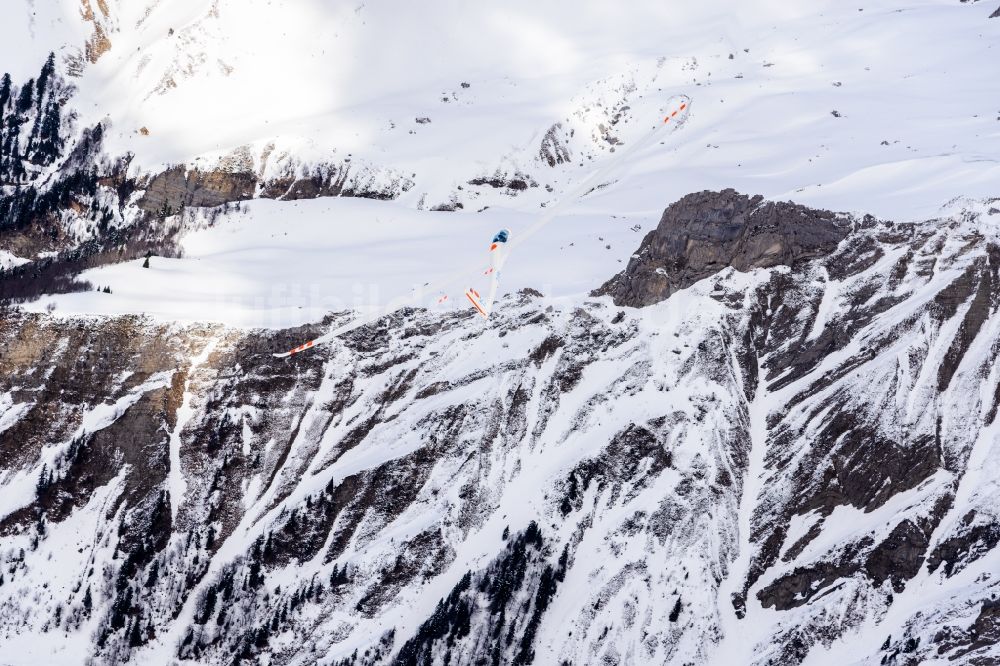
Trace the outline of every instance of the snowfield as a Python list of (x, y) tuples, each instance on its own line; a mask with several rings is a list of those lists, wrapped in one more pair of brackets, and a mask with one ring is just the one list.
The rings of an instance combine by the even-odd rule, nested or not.
[[(501, 8), (445, 3), (408, 7), (383, 2), (333, 6), (313, 1), (231, 0), (121, 3), (105, 0), (110, 48), (77, 82), (81, 126), (104, 120), (111, 154), (134, 153), (133, 171), (154, 173), (168, 164), (248, 163), (261, 174), (347, 159), (409, 175), (415, 184), (394, 204), (369, 206), (339, 201), (283, 204), (251, 203), (233, 224), (240, 234), (193, 230), (184, 241), (185, 261), (157, 261), (152, 273), (139, 275), (127, 265), (98, 270), (86, 278), (113, 289), (112, 296), (55, 298), (65, 313), (149, 312), (166, 318), (205, 319), (255, 327), (314, 321), (333, 305), (382, 305), (381, 299), (423, 283), (484, 243), (499, 225), (524, 226), (612, 157), (601, 128), (628, 106), (613, 132), (626, 146), (655, 122), (659, 101), (682, 92), (695, 100), (686, 127), (636, 155), (612, 177), (613, 185), (577, 202), (553, 229), (511, 258), (504, 284), (511, 290), (528, 284), (556, 294), (584, 293), (602, 282), (630, 250), (629, 226), (652, 227), (663, 207), (687, 192), (725, 187), (827, 208), (908, 220), (932, 217), (955, 196), (989, 197), (1000, 180), (1000, 110), (991, 91), (1000, 71), (1000, 37), (984, 3), (956, 6), (952, 1), (882, 3), (872, 8), (828, 2), (799, 7), (776, 2), (705, 4), (648, 2), (621, 9), (580, 3), (512, 4)], [(77, 3), (65, 0), (32, 19), (36, 43), (62, 48), (79, 13)], [(572, 163), (549, 167), (537, 155), (545, 131), (563, 122)], [(516, 196), (467, 183), (498, 171), (523, 174), (538, 185)], [(466, 204), (450, 216), (415, 211), (456, 200)], [(10, 40), (7, 60), (24, 61), (23, 41)], [(597, 253), (598, 237), (610, 239), (611, 251)]]
[[(183, 258), (151, 257), (149, 269), (143, 269), (141, 259), (86, 271), (80, 277), (99, 287), (110, 286), (113, 293), (85, 292), (47, 297), (25, 307), (40, 311), (54, 302), (60, 315), (142, 313), (167, 321), (209, 321), (249, 327), (284, 328), (321, 320), (326, 314), (355, 308), (367, 312), (398, 299), (408, 299), (426, 285), (445, 278), (450, 287), (420, 296), (413, 303), (444, 310), (467, 306), (461, 291), (484, 283), (479, 270), (465, 270), (471, 262), (486, 265), (488, 241), (499, 228), (520, 229), (535, 219), (512, 210), (491, 209), (479, 215), (417, 211), (393, 202), (379, 202), (363, 199), (324, 198), (294, 202), (255, 201), (241, 204), (241, 210), (219, 218), (212, 226), (189, 230), (181, 239)], [(575, 210), (546, 227), (510, 256), (501, 285), (505, 293), (530, 286), (552, 297), (583, 296), (598, 285), (596, 274), (611, 275), (623, 268), (645, 232), (654, 227), (660, 211), (652, 209), (612, 215), (602, 210)], [(450, 298), (438, 307), (435, 302), (444, 294)], [(572, 225), (577, 231), (567, 236), (566, 225)]]

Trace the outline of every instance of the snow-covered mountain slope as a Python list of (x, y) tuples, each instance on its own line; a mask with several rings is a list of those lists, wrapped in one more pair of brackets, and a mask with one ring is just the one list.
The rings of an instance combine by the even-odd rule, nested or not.
[[(987, 664), (999, 662), (997, 428), (1000, 283), (1000, 110), (994, 97), (1000, 25), (984, 2), (782, 3), (521, 3), (332, 3), (315, 0), (16, 0), (0, 11), (0, 61), (12, 77), (0, 108), (0, 664), (162, 664)], [(503, 269), (503, 298), (489, 323), (451, 301), (421, 309), (479, 279), (486, 240), (505, 226), (516, 245)], [(289, 361), (272, 357), (341, 323), (383, 317)], [(673, 124), (663, 123), (665, 104), (690, 100)]]
[(649, 106), (658, 92), (685, 91), (697, 97), (697, 112), (676, 150), (655, 152), (640, 166), (671, 178), (658, 178), (659, 195), (669, 201), (702, 188), (727, 186), (840, 210), (851, 209), (904, 219), (933, 214), (961, 182), (964, 195), (987, 196), (1000, 175), (994, 156), (1000, 152), (999, 111), (986, 83), (997, 77), (998, 29), (987, 6), (940, 0), (857, 7), (834, 1), (800, 6), (771, 2), (700, 5), (654, 2), (632, 3), (629, 10), (570, 2), (490, 5), (363, 3), (357, 5), (257, 0), (189, 0), (176, 3), (107, 3), (118, 24), (111, 49), (83, 75), (81, 108), (96, 119), (110, 116), (114, 150), (135, 152), (139, 164), (176, 163), (249, 145), (258, 156), (269, 142), (311, 161), (346, 153), (417, 175), (413, 201), (426, 193), (432, 203), (443, 201), (466, 181), (501, 168), (530, 171), (540, 183), (569, 177), (537, 169), (535, 162), (543, 133), (556, 122), (575, 132), (569, 151), (576, 162), (585, 154), (607, 152), (602, 136), (625, 105), (625, 127), (655, 122)]
[[(52, 304), (60, 314), (146, 314), (162, 321), (214, 321), (238, 326), (280, 328), (319, 321), (328, 313), (353, 308), (367, 312), (420, 291), (426, 283), (458, 275), (444, 290), (426, 293), (415, 300), (419, 305), (432, 305), (443, 294), (451, 298), (434, 309), (447, 312), (463, 306), (462, 291), (477, 278), (477, 271), (463, 271), (472, 262), (485, 260), (484, 243), (500, 228), (522, 229), (527, 219), (511, 211), (490, 210), (457, 222), (453, 213), (415, 211), (396, 202), (379, 202), (362, 199), (322, 198), (291, 203), (260, 201), (247, 202), (209, 222), (210, 213), (191, 211), (178, 244), (182, 257), (152, 257), (149, 269), (142, 269), (143, 258), (84, 271), (79, 276), (94, 286), (111, 288), (110, 294), (91, 291), (47, 296), (23, 307), (40, 312)], [(655, 223), (657, 212), (622, 209), (622, 214), (580, 210), (559, 218), (511, 255), (504, 272), (503, 289), (510, 293), (529, 286), (543, 292), (549, 298), (579, 298), (600, 284), (601, 279), (623, 269), (645, 231)], [(576, 231), (567, 237), (565, 225), (572, 225)]]
[[(239, 150), (259, 171), (277, 177), (318, 163), (343, 164), (347, 158), (414, 176), (405, 201), (430, 207), (458, 197), (471, 209), (498, 202), (467, 184), (473, 178), (520, 174), (560, 190), (578, 177), (579, 162), (606, 155), (612, 143), (655, 121), (656, 98), (680, 90), (697, 98), (688, 131), (666, 150), (653, 151), (636, 162), (629, 190), (647, 189), (655, 182), (660, 203), (706, 187), (731, 187), (839, 210), (861, 210), (896, 219), (926, 218), (957, 193), (986, 197), (999, 176), (1000, 111), (989, 92), (997, 74), (998, 28), (986, 3), (923, 0), (855, 7), (832, 1), (802, 6), (776, 2), (632, 3), (628, 10), (588, 3), (507, 3), (504, 7), (436, 2), (411, 7), (387, 2), (332, 5), (311, 0), (204, 0), (120, 2), (63, 0), (28, 10), (6, 30), (23, 30), (23, 20), (33, 24), (35, 40), (71, 61), (99, 31), (110, 47), (80, 69), (78, 107), (87, 127), (105, 121), (110, 154), (135, 153), (133, 168), (153, 173), (177, 163), (211, 165)], [(548, 167), (538, 155), (550, 128), (566, 136), (572, 166)], [(24, 40), (12, 39), (1, 47), (6, 57), (25, 67)], [(541, 187), (522, 205), (530, 211), (549, 196)], [(7, 11), (16, 19), (20, 2)]]
[[(0, 49), (20, 65), (36, 50), (39, 64), (15, 70), (14, 85), (25, 84), (51, 47), (73, 93), (63, 104), (65, 151), (70, 151), (100, 126), (94, 196), (84, 191), (32, 224), (47, 230), (22, 243), (0, 237), (0, 249), (27, 260), (96, 240), (85, 261), (64, 254), (45, 280), (66, 289), (63, 275), (152, 253), (188, 258), (158, 262), (169, 274), (139, 278), (126, 264), (88, 273), (85, 279), (112, 295), (35, 300), (35, 310), (54, 302), (68, 313), (111, 314), (152, 311), (165, 318), (280, 327), (315, 321), (335, 303), (374, 307), (459, 265), (453, 249), (475, 247), (501, 223), (518, 233), (597, 172), (603, 187), (572, 203), (550, 232), (519, 249), (507, 274), (511, 291), (531, 285), (549, 294), (584, 294), (628, 260), (631, 227), (649, 228), (665, 204), (695, 190), (728, 188), (899, 220), (932, 218), (955, 196), (991, 197), (1000, 178), (1000, 112), (989, 92), (997, 76), (998, 25), (985, 5), (942, 0), (849, 7), (836, 1), (801, 8), (770, 2), (711, 5), (639, 3), (626, 12), (589, 4), (508, 5), (501, 9), (475, 5), (370, 3), (351, 6), (312, 2), (193, 0), (171, 2), (64, 1), (19, 13), (15, 2), (6, 31), (26, 21), (34, 32), (31, 50), (11, 38)], [(247, 203), (233, 234), (205, 233), (198, 212), (176, 240), (178, 221), (159, 222), (180, 210), (258, 197), (296, 200), (290, 205)], [(625, 165), (604, 171), (658, 121), (663, 100), (683, 92), (693, 99), (692, 112), (681, 129), (629, 156)], [(414, 229), (427, 230), (414, 249), (435, 254), (435, 261), (407, 260), (400, 239), (415, 238)], [(262, 262), (246, 255), (251, 236), (275, 251)], [(396, 200), (383, 207), (340, 201), (346, 196)], [(170, 304), (168, 284), (176, 284), (183, 309)], [(41, 290), (11, 289), (36, 299)], [(309, 205), (302, 199), (335, 196)]]
[[(71, 327), (42, 315), (6, 316), (3, 326), (3, 577), (0, 598), (7, 659), (77, 663), (87, 654), (101, 663), (233, 663), (667, 663), (988, 663), (996, 659), (997, 505), (995, 474), (998, 334), (997, 252), (1000, 220), (995, 204), (970, 205), (952, 217), (907, 225), (855, 219), (846, 238), (826, 256), (742, 273), (730, 267), (645, 309), (618, 308), (607, 298), (549, 306), (529, 291), (504, 300), (491, 326), (471, 314), (405, 310), (289, 363), (269, 357), (311, 331), (249, 333), (222, 327), (171, 326), (134, 318), (80, 320)], [(726, 194), (705, 200), (727, 211)]]

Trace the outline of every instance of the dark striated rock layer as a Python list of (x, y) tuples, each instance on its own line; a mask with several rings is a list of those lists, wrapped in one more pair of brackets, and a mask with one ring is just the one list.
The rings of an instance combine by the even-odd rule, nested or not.
[(626, 268), (596, 291), (595, 295), (611, 294), (616, 304), (640, 307), (661, 301), (678, 291), (729, 266), (741, 271), (783, 265), (791, 265), (799, 261), (829, 254), (849, 232), (849, 223), (830, 211), (811, 209), (794, 203), (765, 201), (760, 194), (752, 197), (727, 189), (720, 192), (705, 191), (686, 195), (665, 210), (656, 229), (648, 234)]

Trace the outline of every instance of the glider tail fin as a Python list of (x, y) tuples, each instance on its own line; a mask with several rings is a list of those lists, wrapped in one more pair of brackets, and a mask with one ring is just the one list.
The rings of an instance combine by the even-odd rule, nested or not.
[(470, 302), (480, 315), (485, 319), (489, 319), (489, 311), (488, 307), (484, 307), (480, 294), (473, 288), (469, 288), (465, 291), (465, 295)]

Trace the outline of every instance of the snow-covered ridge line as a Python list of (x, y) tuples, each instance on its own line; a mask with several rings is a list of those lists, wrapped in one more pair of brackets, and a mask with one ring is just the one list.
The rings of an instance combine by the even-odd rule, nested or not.
[[(407, 15), (378, 2), (352, 12), (297, 2), (281, 9), (267, 2), (95, 3), (88, 10), (111, 37), (112, 48), (74, 80), (79, 128), (100, 127), (104, 154), (133, 156), (126, 169), (104, 169), (97, 197), (78, 195), (34, 224), (58, 231), (55, 241), (44, 231), (25, 244), (0, 237), (9, 252), (28, 259), (102, 235), (99, 264), (124, 244), (125, 259), (178, 252), (161, 223), (140, 234), (133, 222), (197, 205), (213, 205), (265, 195), (294, 200), (279, 209), (250, 207), (261, 226), (298, 216), (301, 198), (329, 194), (392, 198), (405, 210), (501, 213), (482, 226), (536, 217), (643, 132), (664, 99), (683, 92), (699, 99), (685, 132), (640, 154), (604, 186), (583, 198), (561, 226), (563, 236), (583, 233), (594, 251), (565, 250), (569, 270), (553, 271), (547, 292), (584, 294), (613, 272), (597, 249), (610, 250), (610, 264), (627, 261), (624, 229), (651, 225), (665, 204), (695, 190), (729, 187), (833, 210), (867, 210), (889, 219), (927, 219), (954, 195), (995, 196), (995, 110), (982, 92), (996, 76), (991, 51), (997, 46), (981, 5), (930, 2), (857, 11), (832, 1), (810, 9), (735, 4), (720, 12), (643, 2), (611, 22), (593, 7), (543, 8), (512, 5), (502, 17), (486, 7), (456, 10), (432, 3), (411, 20), (437, 18), (419, 40), (400, 25)], [(332, 229), (351, 236), (357, 228), (396, 268), (396, 289), (428, 281), (426, 271), (404, 269), (394, 255), (398, 237), (408, 236), (413, 217), (393, 206), (377, 209), (314, 207), (311, 223), (270, 232), (322, 239)], [(304, 271), (234, 299), (280, 301), (297, 290), (350, 304), (381, 281), (365, 276), (330, 296), (325, 271)], [(54, 50), (59, 64), (95, 30), (87, 21), (72, 40), (63, 29), (81, 22), (79, 6), (44, 9), (32, 30)], [(241, 309), (223, 322), (279, 327), (312, 320), (330, 304), (313, 307), (294, 294), (263, 317)], [(148, 294), (81, 307), (66, 304), (69, 311), (131, 312)], [(48, 267), (37, 291), (66, 291), (67, 277)], [(122, 278), (117, 270), (91, 279), (92, 287), (117, 287)], [(553, 237), (537, 253), (548, 257), (573, 242)], [(236, 267), (219, 265), (237, 284), (252, 284)], [(449, 256), (458, 243), (427, 243), (436, 254)], [(422, 46), (436, 34), (444, 62)], [(286, 258), (279, 265), (257, 266), (260, 274), (283, 273)], [(798, 37), (789, 43), (772, 29), (780, 23)], [(925, 36), (942, 46), (933, 50), (913, 48)], [(192, 295), (198, 300), (222, 298), (211, 290)], [(448, 233), (476, 224), (458, 218)], [(461, 37), (448, 30), (454, 21), (462, 21)], [(184, 266), (185, 281), (204, 280)], [(332, 242), (322, 249), (337, 254), (344, 245)], [(506, 47), (509, 39), (525, 41), (517, 50)]]
[[(895, 2), (861, 11), (830, 0), (804, 9), (735, 2), (713, 9), (644, 1), (611, 18), (592, 5), (514, 3), (504, 9), (437, 3), (402, 11), (393, 3), (371, 1), (361, 8), (319, 7), (303, 1), (277, 6), (265, 0), (167, 3), (106, 1), (114, 46), (78, 80), (88, 124), (110, 119), (110, 152), (135, 154), (135, 166), (153, 172), (200, 157), (223, 156), (243, 146), (275, 146), (309, 164), (332, 163), (331, 152), (391, 168), (416, 181), (407, 206), (426, 196), (427, 207), (448, 203), (452, 195), (460, 195), (467, 210), (497, 203), (468, 194), (468, 181), (500, 172), (522, 175), (559, 190), (572, 175), (555, 157), (566, 151), (572, 164), (595, 160), (646, 123), (658, 97), (683, 92), (703, 98), (690, 134), (679, 148), (648, 157), (633, 173), (658, 172), (661, 196), (670, 201), (692, 191), (730, 187), (834, 210), (864, 210), (897, 220), (931, 217), (940, 201), (960, 193), (976, 197), (995, 195), (996, 108), (983, 92), (998, 73), (992, 57), (998, 38), (985, 3)], [(523, 205), (534, 207), (545, 197), (539, 192)]]
[[(263, 0), (123, 4), (109, 0), (90, 7), (96, 18), (108, 10), (105, 28), (115, 46), (78, 78), (83, 125), (106, 124), (110, 154), (135, 154), (134, 169), (157, 174), (169, 165), (214, 161), (246, 146), (258, 155), (269, 143), (307, 164), (335, 163), (346, 157), (393, 169), (416, 182), (406, 205), (442, 206), (459, 194), (467, 210), (495, 204), (487, 191), (473, 198), (468, 181), (502, 174), (540, 187), (523, 205), (533, 207), (545, 199), (544, 188), (579, 179), (557, 157), (590, 163), (644, 123), (655, 97), (684, 91), (704, 98), (687, 139), (677, 149), (642, 160), (631, 176), (653, 172), (667, 201), (699, 189), (730, 187), (835, 210), (867, 210), (892, 219), (920, 219), (932, 215), (940, 202), (959, 192), (976, 197), (993, 195), (996, 110), (982, 92), (997, 73), (991, 55), (997, 40), (983, 3), (925, 2), (916, 7), (900, 2), (861, 12), (832, 1), (807, 9), (735, 3), (720, 11), (643, 2), (610, 22), (592, 6), (567, 8), (512, 5), (502, 17), (489, 8), (450, 8), (433, 3), (414, 17), (382, 2), (359, 9), (311, 7), (299, 1), (281, 9)], [(67, 41), (79, 45), (93, 30), (69, 4), (40, 11), (35, 30), (38, 43), (64, 61)], [(23, 38), (11, 37), (11, 61), (24, 58)], [(419, 39), (405, 25), (420, 18), (429, 26)], [(422, 45), (434, 39), (448, 58), (438, 59)], [(798, 38), (789, 43), (771, 28), (780, 23)], [(932, 33), (937, 50), (916, 47)], [(80, 34), (70, 39), (63, 28), (80, 23)], [(454, 21), (464, 26), (461, 37), (448, 31)], [(39, 65), (14, 77), (25, 80)]]

